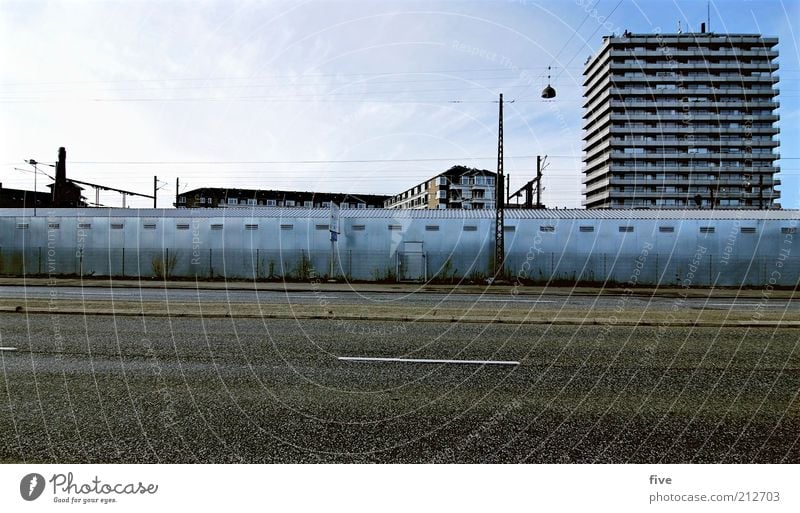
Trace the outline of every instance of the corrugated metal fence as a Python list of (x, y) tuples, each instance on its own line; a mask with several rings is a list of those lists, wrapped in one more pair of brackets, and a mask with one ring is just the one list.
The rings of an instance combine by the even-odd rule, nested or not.
[[(198, 212), (142, 210), (102, 211), (89, 209), (32, 217), (22, 210), (0, 210), (0, 274), (15, 276), (92, 276), (307, 280), (332, 277), (371, 281), (434, 280), (453, 282), (463, 279), (478, 281), (490, 276), (493, 266), (493, 212), (463, 214), (397, 211), (343, 211), (337, 243), (331, 245), (327, 212), (303, 211)], [(795, 286), (800, 280), (800, 245), (796, 244), (799, 215), (784, 210), (778, 216), (741, 211), (737, 215), (709, 217), (664, 216), (629, 213), (592, 215), (592, 211), (566, 211), (560, 216), (531, 216), (522, 211), (508, 213), (506, 224), (506, 278), (543, 283), (571, 283), (578, 282), (694, 286)]]

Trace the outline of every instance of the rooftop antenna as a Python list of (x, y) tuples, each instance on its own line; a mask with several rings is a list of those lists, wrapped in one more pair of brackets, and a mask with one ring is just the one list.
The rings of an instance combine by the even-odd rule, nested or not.
[(681, 24), (680, 20), (678, 20), (677, 25), (677, 31), (679, 34), (682, 33)]
[(708, 32), (711, 33), (710, 18), (710, 1), (707, 1), (707, 24)]

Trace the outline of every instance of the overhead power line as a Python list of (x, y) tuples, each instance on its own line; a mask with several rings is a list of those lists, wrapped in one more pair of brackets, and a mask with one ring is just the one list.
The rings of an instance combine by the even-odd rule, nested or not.
[[(340, 73), (336, 72), (330, 73), (314, 73), (300, 72), (291, 74), (271, 75), (204, 77), (162, 78), (152, 79), (130, 79), (108, 80), (62, 81), (29, 81), (0, 83), (0, 87), (7, 86), (28, 86), (33, 84), (46, 85), (75, 84), (139, 83), (193, 81), (245, 80), (249, 80), (269, 78), (301, 78), (324, 77), (388, 76), (429, 75), (456, 73), (475, 73), (504, 71), (509, 72), (508, 68), (482, 68), (476, 69), (412, 70), (400, 71), (396, 70), (386, 71)], [(532, 66), (523, 68), (514, 68), (519, 71), (545, 69), (548, 66)]]
[[(400, 94), (441, 92), (464, 91), (484, 91), (493, 89), (484, 86), (476, 85), (469, 87), (444, 88), (426, 89), (411, 89), (363, 91), (338, 91), (311, 93), (295, 93), (279, 95), (222, 96), (210, 97), (182, 97), (160, 98), (143, 98), (147, 100), (153, 99), (158, 100), (164, 99), (171, 100), (201, 100), (210, 99), (214, 100), (237, 99), (272, 99), (319, 97), (336, 96), (358, 96), (372, 94)], [(516, 85), (503, 86), (504, 89), (521, 88), (530, 88), (528, 84)], [(27, 98), (10, 98), (13, 99), (28, 99)], [(134, 100), (139, 98), (129, 98)]]
[[(279, 83), (273, 81), (269, 83), (210, 84), (171, 86), (173, 85), (143, 85), (135, 87), (113, 88), (99, 88), (93, 90), (105, 92), (150, 91), (210, 89), (233, 89), (317, 87), (326, 86), (339, 88), (361, 86), (377, 86), (403, 84), (454, 82), (469, 83), (492, 81), (517, 81), (522, 80), (517, 72), (510, 75), (468, 78), (463, 77), (429, 78), (424, 78), (409, 80), (369, 80), (342, 82), (311, 82), (301, 83), (290, 81)], [(33, 89), (26, 85), (24, 89), (4, 91), (4, 94), (55, 93), (72, 90), (75, 88)]]
[[(582, 45), (578, 50), (570, 59), (566, 64), (562, 66), (556, 77), (557, 79), (562, 74), (564, 69), (569, 66), (572, 62), (580, 53), (583, 49)], [(623, 2), (623, 0), (619, 0), (619, 1), (609, 13), (605, 16), (604, 20), (609, 20), (611, 16)], [(604, 24), (598, 23), (598, 26), (586, 40), (590, 40), (600, 29), (604, 27)]]
[(555, 62), (558, 57), (561, 53), (578, 33), (580, 29), (592, 13), (592, 9), (596, 6), (599, 0), (595, 0), (586, 10), (586, 15), (578, 26), (573, 31), (569, 38), (556, 54), (552, 57), (551, 64), (548, 68), (555, 67)]
[[(71, 161), (72, 164), (107, 165), (231, 165), (287, 164), (322, 164), (347, 163), (404, 162), (446, 161), (463, 160), (494, 160), (497, 156), (478, 156), (468, 157), (460, 156), (458, 157), (418, 158), (394, 159), (360, 159), (338, 160), (260, 160), (238, 161)], [(537, 155), (520, 155), (518, 156), (506, 156), (505, 159), (535, 159)], [(548, 155), (549, 158), (581, 158), (583, 155)]]
[[(7, 104), (65, 102), (114, 103), (137, 102), (170, 102), (223, 101), (256, 101), (268, 103), (334, 103), (338, 104), (349, 103), (419, 104), (457, 104), (480, 103), (496, 103), (496, 100), (458, 100), (454, 99), (436, 100), (396, 100), (388, 98), (335, 99), (326, 99), (312, 98), (302, 99), (294, 97), (277, 98), (252, 98), (220, 97), (218, 98), (159, 98), (111, 99), (92, 98), (76, 99), (42, 99), (4, 100), (0, 99), (0, 103)], [(522, 102), (529, 103), (534, 101), (543, 103), (543, 100), (521, 100)]]

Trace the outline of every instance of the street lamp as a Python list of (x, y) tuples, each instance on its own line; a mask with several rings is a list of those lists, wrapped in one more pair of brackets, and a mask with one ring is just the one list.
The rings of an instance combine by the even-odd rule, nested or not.
[(548, 66), (548, 85), (542, 90), (541, 97), (545, 99), (551, 99), (556, 96), (556, 92), (554, 88), (550, 84), (550, 66)]

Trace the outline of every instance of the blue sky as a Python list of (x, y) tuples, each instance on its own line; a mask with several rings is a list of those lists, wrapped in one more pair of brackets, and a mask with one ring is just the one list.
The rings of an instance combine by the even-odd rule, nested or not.
[[(457, 163), (495, 170), (498, 93), (505, 95), (505, 168), (515, 189), (534, 176), (536, 154), (550, 154), (543, 201), (550, 207), (580, 207), (581, 75), (583, 63), (600, 45), (602, 36), (614, 32), (675, 32), (679, 20), (685, 32), (706, 19), (706, 1), (580, 0), (543, 1), (417, 2), (316, 1), (294, 2), (0, 1), (0, 181), (7, 187), (33, 188), (33, 175), (23, 160), (54, 161), (59, 145), (67, 148), (69, 177), (149, 194), (155, 174), (163, 183), (159, 206), (170, 207), (179, 177), (182, 190), (203, 186), (270, 188), (388, 194), (399, 192)], [(712, 31), (726, 33), (758, 33), (779, 37), (782, 205), (800, 209), (799, 50), (800, 1), (710, 1)], [(547, 82), (548, 66), (558, 95), (554, 101), (542, 101), (538, 95)], [(100, 203), (121, 206), (119, 195), (104, 193)], [(150, 200), (129, 200), (129, 206), (150, 206)], [(39, 191), (49, 181), (41, 176)]]

